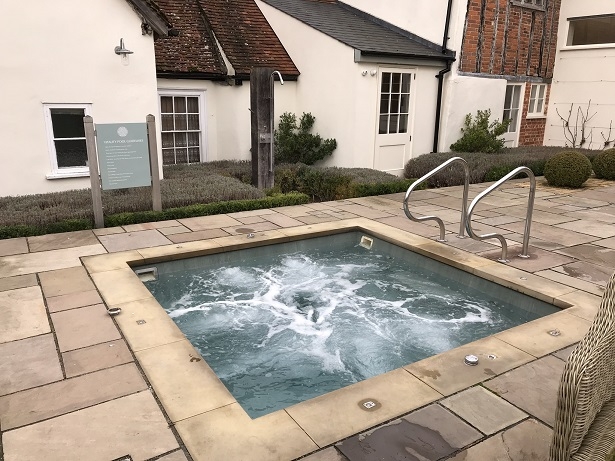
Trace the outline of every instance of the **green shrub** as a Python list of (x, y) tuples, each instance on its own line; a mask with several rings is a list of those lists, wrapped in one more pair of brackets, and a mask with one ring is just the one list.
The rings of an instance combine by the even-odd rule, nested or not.
[(597, 178), (611, 180), (615, 180), (615, 148), (611, 148), (603, 151), (596, 155), (593, 160), (592, 164), (594, 172)]
[(578, 152), (572, 151), (564, 151), (554, 156), (547, 161), (544, 170), (544, 175), (548, 183), (553, 186), (560, 187), (564, 187), (579, 188), (588, 179), (592, 172), (592, 165), (590, 160), (584, 155)]
[[(511, 169), (521, 166), (528, 166), (536, 176), (543, 175), (545, 162), (561, 151), (562, 147), (542, 146), (529, 147), (508, 148), (499, 153), (494, 154), (478, 153), (434, 153), (424, 154), (412, 159), (406, 164), (404, 174), (405, 178), (415, 178), (423, 176), (447, 160), (456, 156), (464, 158), (468, 163), (470, 171), (470, 183), (478, 183), (488, 181), (487, 174), (493, 169), (505, 165)], [(430, 187), (444, 187), (464, 184), (463, 171), (460, 165), (456, 164), (427, 180), (426, 185)], [(588, 157), (592, 158), (597, 155), (596, 151), (581, 149), (575, 149)]]
[(296, 115), (286, 112), (281, 115), (277, 130), (274, 132), (275, 154), (275, 163), (302, 163), (307, 165), (311, 165), (318, 161), (330, 156), (337, 146), (336, 139), (323, 139), (320, 135), (310, 133), (314, 125), (315, 117), (308, 113), (303, 113), (298, 124)]
[(461, 130), (463, 134), (461, 138), (449, 147), (456, 152), (478, 152), (493, 153), (501, 151), (504, 146), (504, 141), (498, 137), (502, 135), (507, 131), (510, 121), (505, 119), (502, 123), (497, 120), (491, 123), (488, 122), (491, 115), (491, 110), (482, 111), (478, 110), (474, 119), (471, 114), (467, 114), (464, 121), (464, 126)]
[(497, 181), (516, 168), (509, 165), (499, 165), (493, 167), (488, 170), (484, 177), (484, 181), (487, 182)]

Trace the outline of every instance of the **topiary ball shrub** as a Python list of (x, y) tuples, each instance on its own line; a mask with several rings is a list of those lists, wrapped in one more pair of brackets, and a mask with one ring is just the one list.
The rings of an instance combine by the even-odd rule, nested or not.
[(580, 153), (572, 151), (563, 151), (546, 161), (544, 171), (544, 175), (549, 185), (560, 187), (580, 188), (584, 182), (588, 179), (592, 171), (592, 165), (589, 159), (584, 155)]
[(615, 180), (615, 148), (611, 148), (603, 151), (594, 157), (592, 164), (594, 172), (597, 178), (611, 180)]

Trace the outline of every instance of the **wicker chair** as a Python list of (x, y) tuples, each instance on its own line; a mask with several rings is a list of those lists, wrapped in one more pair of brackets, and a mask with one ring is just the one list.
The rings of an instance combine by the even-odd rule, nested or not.
[(573, 351), (565, 366), (559, 387), (553, 437), (550, 450), (550, 461), (604, 461), (615, 447), (615, 273), (607, 284), (600, 307), (588, 332)]

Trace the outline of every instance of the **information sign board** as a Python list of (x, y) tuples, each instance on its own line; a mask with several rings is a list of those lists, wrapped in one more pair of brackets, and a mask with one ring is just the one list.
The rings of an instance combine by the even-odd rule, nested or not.
[(148, 144), (147, 123), (124, 123), (122, 124), (96, 124), (96, 140), (101, 180), (103, 190), (148, 186), (152, 185)]

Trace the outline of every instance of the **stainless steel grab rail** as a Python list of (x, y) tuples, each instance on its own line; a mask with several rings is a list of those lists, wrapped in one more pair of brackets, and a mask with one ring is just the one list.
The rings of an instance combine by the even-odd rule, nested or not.
[(535, 176), (530, 168), (522, 166), (515, 169), (506, 175), (494, 184), (476, 196), (469, 206), (467, 214), (467, 231), (469, 236), (474, 239), (480, 241), (491, 238), (496, 238), (500, 241), (502, 248), (501, 258), (497, 261), (505, 263), (509, 262), (507, 258), (507, 243), (505, 239), (501, 234), (493, 233), (485, 234), (480, 236), (474, 233), (471, 223), (472, 214), (477, 204), (486, 196), (499, 187), (505, 182), (523, 172), (527, 174), (530, 180), (530, 190), (528, 198), (528, 202), (522, 252), (518, 257), (525, 258), (529, 258), (528, 251), (529, 239), (534, 202), (536, 185)]
[(464, 171), (464, 185), (462, 201), (461, 217), (460, 228), (458, 238), (465, 238), (464, 231), (466, 227), (468, 194), (469, 188), (469, 168), (467, 163), (462, 157), (453, 157), (417, 180), (407, 189), (403, 203), (404, 212), (411, 221), (418, 222), (429, 220), (434, 220), (439, 224), (440, 232), (440, 238), (436, 240), (440, 242), (445, 242), (445, 227), (443, 221), (438, 217), (433, 215), (418, 217), (413, 216), (408, 207), (408, 200), (412, 191), (420, 184), (445, 168), (454, 163), (462, 163)]

